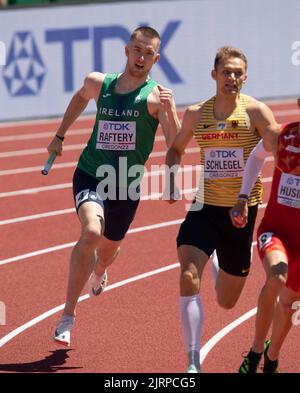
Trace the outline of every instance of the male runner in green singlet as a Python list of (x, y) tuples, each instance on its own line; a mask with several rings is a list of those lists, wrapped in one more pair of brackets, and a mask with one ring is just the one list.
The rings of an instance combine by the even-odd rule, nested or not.
[[(125, 50), (127, 61), (124, 72), (120, 74), (105, 74), (98, 72), (92, 72), (85, 79), (83, 86), (72, 98), (56, 134), (48, 148), (49, 153), (56, 151), (60, 156), (62, 152), (64, 136), (70, 126), (84, 110), (91, 99), (97, 102), (97, 111), (94, 129), (86, 147), (81, 154), (73, 179), (73, 190), (76, 209), (81, 225), (81, 235), (71, 254), (70, 267), (66, 302), (62, 317), (58, 322), (54, 336), (55, 341), (66, 346), (70, 346), (70, 333), (75, 317), (75, 308), (81, 292), (89, 277), (89, 291), (91, 296), (101, 294), (107, 282), (107, 268), (111, 265), (118, 254), (121, 243), (134, 217), (139, 201), (139, 184), (136, 178), (129, 184), (130, 177), (127, 172), (136, 165), (143, 166), (152, 150), (156, 131), (160, 122), (169, 148), (180, 126), (172, 91), (159, 85), (148, 76), (152, 67), (159, 59), (160, 35), (151, 27), (140, 27), (133, 32)], [(126, 167), (124, 172), (124, 162)]]

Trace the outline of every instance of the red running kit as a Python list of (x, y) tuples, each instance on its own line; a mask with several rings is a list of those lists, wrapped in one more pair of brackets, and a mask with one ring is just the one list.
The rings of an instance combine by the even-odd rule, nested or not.
[(279, 250), (287, 255), (289, 269), (287, 286), (297, 292), (300, 288), (300, 122), (287, 124), (282, 127), (282, 132), (279, 136), (277, 154), (275, 160), (275, 167), (270, 197), (264, 216), (258, 230), (258, 249), (262, 260), (265, 254), (273, 250)]

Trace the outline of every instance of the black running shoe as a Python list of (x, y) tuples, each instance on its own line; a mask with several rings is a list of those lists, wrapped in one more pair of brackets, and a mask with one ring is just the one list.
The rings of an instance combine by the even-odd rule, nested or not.
[(278, 373), (278, 360), (275, 360), (273, 361), (268, 358), (267, 352), (269, 348), (270, 342), (270, 340), (267, 340), (266, 343), (264, 353), (264, 362), (263, 373)]
[(262, 357), (262, 353), (257, 353), (250, 350), (248, 354), (244, 357), (244, 360), (241, 365), (239, 369), (239, 373), (256, 373), (261, 359)]

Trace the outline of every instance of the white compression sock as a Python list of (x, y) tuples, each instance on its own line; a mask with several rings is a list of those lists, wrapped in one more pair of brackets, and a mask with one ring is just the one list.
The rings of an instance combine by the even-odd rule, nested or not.
[(213, 253), (211, 256), (211, 267), (212, 277), (215, 285), (216, 282), (219, 270), (219, 266), (217, 254), (215, 249)]
[(200, 341), (202, 330), (204, 316), (203, 311), (202, 303), (199, 294), (191, 296), (180, 296), (180, 313), (184, 340), (186, 351), (188, 355), (188, 359), (189, 365), (194, 364), (199, 368), (200, 360)]

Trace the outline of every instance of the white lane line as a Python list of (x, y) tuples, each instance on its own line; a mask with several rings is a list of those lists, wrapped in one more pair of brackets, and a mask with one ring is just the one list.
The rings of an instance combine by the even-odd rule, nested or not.
[[(56, 313), (64, 309), (65, 304), (62, 304), (46, 312), (31, 320), (19, 327), (15, 329), (0, 339), (0, 348), (15, 337), (26, 330)], [(105, 292), (118, 288), (149, 277), (171, 270), (178, 267), (180, 263), (176, 263), (170, 265), (147, 272), (121, 281), (106, 287)], [(79, 302), (89, 299), (89, 295), (87, 294), (80, 297), (78, 301)]]
[[(0, 221), (0, 226), (12, 224), (29, 221), (34, 220), (61, 215), (67, 214), (75, 212), (75, 208), (68, 208), (66, 209), (58, 210), (26, 216), (17, 217)], [(161, 193), (152, 193), (148, 195), (141, 195), (141, 201), (158, 200), (162, 198), (163, 194)], [(195, 193), (197, 189), (195, 187), (190, 189), (185, 189), (181, 191), (181, 195), (187, 195)], [(273, 181), (271, 177), (262, 179), (264, 183)], [(264, 206), (265, 208), (266, 204), (259, 206)]]
[(0, 198), (13, 197), (21, 195), (31, 194), (35, 194), (41, 192), (51, 191), (56, 190), (70, 188), (72, 187), (72, 183), (64, 183), (60, 184), (52, 185), (50, 186), (38, 187), (27, 189), (18, 190), (0, 193)]
[[(8, 258), (6, 259), (0, 260), (0, 266), (6, 264), (33, 257), (44, 254), (53, 252), (67, 248), (73, 247), (77, 242), (70, 242), (72, 243), (67, 243), (59, 245), (44, 249), (42, 249), (28, 253), (13, 257)], [(176, 219), (178, 220), (173, 220), (145, 226), (134, 228), (128, 230), (127, 234), (135, 233), (162, 228), (179, 224), (184, 220), (182, 219)], [(258, 209), (264, 209), (267, 204), (266, 203), (259, 205)], [(184, 190), (187, 192), (192, 190)], [(253, 245), (257, 244), (253, 241)]]
[[(21, 150), (11, 151), (1, 152), (0, 154), (0, 158), (5, 158), (21, 156), (26, 156), (31, 155), (29, 156), (35, 155), (48, 153), (47, 152), (46, 146), (41, 148), (36, 148)], [(86, 142), (85, 144), (77, 144), (65, 145), (63, 149), (65, 151), (72, 151), (81, 150), (86, 146)], [(158, 136), (156, 141), (163, 140), (163, 137)]]
[[(49, 191), (59, 189), (72, 187), (72, 183), (62, 183), (64, 184), (59, 184), (48, 186), (30, 188), (4, 192), (0, 193), (0, 198), (3, 198), (22, 195), (27, 194), (34, 194), (40, 192)], [(157, 171), (148, 171), (144, 174), (143, 178), (151, 177), (164, 174), (164, 170), (162, 169)], [(186, 164), (185, 166), (179, 169), (178, 173), (186, 172), (190, 172), (196, 170), (196, 167), (191, 164)], [(153, 157), (158, 157), (165, 156), (166, 152), (157, 152), (150, 156)], [(191, 149), (187, 149), (187, 153), (190, 154), (197, 152), (192, 147)], [(164, 164), (162, 163), (154, 166), (164, 167)], [(39, 166), (39, 170), (43, 169)]]
[[(201, 349), (201, 364), (203, 363), (206, 357), (213, 347), (226, 335), (235, 328), (246, 320), (253, 316), (256, 312), (256, 307), (228, 325), (211, 338)], [(65, 304), (60, 305), (42, 314), (19, 327), (15, 329), (0, 339), (0, 348), (10, 341), (16, 336), (52, 315), (64, 309)], [(106, 288), (105, 292), (128, 284), (175, 268), (179, 267), (179, 263), (175, 263), (146, 273), (135, 276), (130, 278), (111, 285)], [(89, 299), (89, 295), (87, 294), (79, 298), (78, 302)], [(134, 232), (139, 232), (141, 228), (136, 228)], [(182, 220), (172, 221), (178, 223), (182, 222)], [(160, 223), (160, 228), (165, 223)], [(153, 229), (153, 225), (147, 227)], [(75, 242), (67, 244), (75, 245)], [(253, 241), (253, 245), (257, 244)]]
[[(1, 170), (0, 172), (0, 176), (12, 175), (21, 174), (27, 173), (40, 172), (42, 168), (42, 165), (38, 166), (36, 166), (20, 168), (12, 169)], [(63, 169), (67, 168), (74, 167), (77, 165), (78, 161), (71, 161), (73, 162), (68, 162), (64, 163), (54, 164), (51, 170), (52, 171), (56, 169)]]
[(200, 353), (200, 364), (202, 365), (204, 361), (208, 354), (217, 343), (238, 326), (243, 323), (247, 320), (255, 315), (257, 311), (257, 307), (255, 307), (247, 312), (237, 319), (226, 326), (217, 333), (201, 348)]
[(24, 216), (0, 221), (0, 226), (29, 221), (39, 219), (61, 215), (67, 214), (75, 212), (75, 208), (69, 208), (67, 209), (52, 211), (47, 212), (33, 215)]
[[(64, 184), (59, 184), (48, 186), (29, 188), (31, 189), (23, 189), (5, 192), (0, 193), (0, 198), (13, 197), (26, 194), (35, 194), (41, 192), (59, 190), (57, 189), (71, 188), (73, 183), (62, 183)], [(194, 166), (191, 164), (186, 164), (185, 166), (179, 169), (179, 173), (184, 172), (189, 172), (194, 170)], [(150, 172), (145, 172), (144, 178), (151, 176), (162, 175), (164, 171), (154, 171)], [(199, 148), (191, 148), (185, 151), (189, 154), (197, 153)], [(272, 180), (272, 177), (263, 178), (262, 182), (268, 182)], [(164, 156), (166, 152), (157, 152), (157, 156)], [(272, 161), (272, 157), (267, 157), (268, 161)], [(68, 165), (66, 164), (60, 164), (63, 165)], [(38, 168), (41, 170), (41, 167)], [(153, 156), (154, 158), (154, 153)]]
[[(0, 170), (0, 176), (12, 175), (19, 174), (36, 172), (40, 172), (42, 168), (42, 164), (38, 166), (26, 167), (11, 169)], [(51, 171), (59, 169), (63, 169), (67, 168), (74, 167), (77, 165), (78, 161), (72, 161), (70, 162), (54, 164), (51, 170)], [(150, 157), (158, 157), (165, 156), (166, 152), (157, 152), (151, 154)], [(46, 153), (45, 148), (42, 153)], [(194, 151), (190, 151), (190, 153), (194, 153)], [(165, 138), (163, 137), (156, 137), (159, 138)]]
[[(220, 341), (228, 334), (237, 327), (256, 314), (257, 308), (255, 307), (244, 314), (226, 326), (222, 329), (216, 334), (201, 348), (200, 353), (200, 364), (202, 365), (205, 359), (209, 353), (216, 345)], [(56, 307), (55, 307), (22, 325), (12, 331), (0, 339), (0, 348), (17, 336), (25, 331), (58, 312), (64, 309), (65, 304), (62, 304)], [(105, 292), (127, 285), (132, 283), (176, 268), (179, 267), (179, 263), (175, 263), (161, 268), (126, 279), (106, 287)], [(78, 299), (78, 303), (79, 302), (89, 299), (89, 295), (85, 294)]]
[[(257, 306), (244, 314), (226, 326), (218, 332), (210, 339), (206, 343), (202, 348), (201, 346), (200, 355), (200, 364), (202, 365), (209, 352), (213, 349), (219, 341), (220, 341), (228, 334), (238, 326), (246, 321), (256, 314), (257, 310)], [(257, 245), (257, 241), (252, 242), (253, 247)], [(262, 208), (262, 204), (260, 207)]]
[[(13, 151), (1, 152), (0, 154), (0, 158), (5, 158), (21, 156), (25, 156), (30, 155), (30, 156), (38, 154), (47, 154), (47, 150), (46, 147), (42, 147), (44, 148), (34, 148), (30, 149)], [(87, 144), (74, 144), (72, 145), (68, 145), (64, 146), (64, 151), (82, 150), (86, 145)]]
[[(0, 125), (0, 130), (12, 127), (14, 128), (16, 127), (20, 127), (33, 124), (33, 125), (38, 124), (42, 126), (46, 124), (52, 124), (56, 126), (60, 124), (62, 117), (55, 117), (51, 118), (39, 119), (27, 120), (13, 121), (1, 122)], [(95, 118), (95, 114), (89, 114), (91, 115), (86, 114), (82, 114), (78, 122), (93, 120), (93, 122)]]
[[(62, 189), (70, 188), (72, 187), (72, 183), (63, 183), (61, 184), (57, 184), (49, 186), (37, 187), (28, 189), (24, 189), (12, 191), (4, 192), (0, 193), (0, 198), (13, 197), (15, 197), (21, 195), (32, 194), (36, 194), (40, 192), (52, 191)], [(266, 177), (268, 178), (263, 178), (262, 181), (263, 183), (270, 182), (272, 181), (272, 177)], [(187, 169), (186, 167), (186, 172), (191, 171), (190, 167), (189, 165)], [(145, 177), (150, 176), (151, 176), (151, 171), (147, 176), (148, 171), (145, 175)]]
[[(20, 127), (33, 124), (34, 125), (38, 124), (39, 125), (43, 126), (46, 124), (50, 124), (54, 127), (58, 127), (61, 122), (62, 118), (62, 116), (55, 116), (51, 118), (41, 118), (29, 120), (16, 120), (12, 121), (0, 122), (0, 131), (4, 129), (11, 128)], [(86, 121), (92, 121), (92, 123), (94, 123), (96, 114), (96, 110), (94, 113), (88, 112), (90, 113), (85, 113), (81, 114), (79, 119), (76, 120), (79, 124)], [(185, 106), (181, 106), (177, 108), (177, 111), (179, 116), (183, 115), (184, 111), (186, 107)], [(283, 104), (284, 106), (286, 102), (289, 105), (288, 101), (284, 101)], [(291, 101), (291, 105), (295, 102)]]
[[(55, 131), (54, 130), (52, 131), (40, 132), (28, 134), (10, 135), (4, 136), (0, 136), (0, 143), (3, 142), (18, 141), (29, 140), (33, 140), (53, 137), (55, 135)], [(82, 135), (91, 134), (91, 129), (87, 129), (88, 127), (87, 128), (77, 129), (70, 129), (68, 133), (68, 136), (75, 136)]]
[[(24, 134), (14, 135), (0, 136), (0, 143), (7, 142), (16, 141), (31, 140), (41, 139), (54, 137), (53, 136), (55, 135), (55, 131), (53, 130), (54, 131), (36, 132), (38, 133)], [(91, 135), (92, 133), (92, 126), (90, 127), (75, 129), (69, 129), (67, 135), (68, 137), (86, 135)], [(165, 140), (165, 136), (156, 136), (154, 141), (161, 141)]]
[[(0, 154), (0, 158), (6, 158), (20, 156), (34, 155), (43, 154), (47, 154), (46, 146), (41, 148), (36, 148), (21, 150), (11, 151), (1, 152)], [(72, 151), (81, 150), (87, 145), (85, 144), (73, 144), (69, 145), (65, 145), (64, 147), (64, 151)], [(164, 156), (166, 155), (166, 151), (162, 152), (152, 152), (149, 157), (157, 157)], [(184, 151), (187, 153), (191, 153), (199, 152), (200, 154), (199, 147), (195, 147), (193, 148), (189, 148)], [(165, 140), (163, 136), (158, 136), (156, 140), (157, 141)]]
[[(12, 169), (0, 170), (0, 176), (12, 175), (19, 174), (36, 172), (40, 172), (42, 168), (42, 165), (38, 165), (40, 166), (24, 167)], [(77, 165), (78, 161), (70, 161), (72, 162), (60, 163), (56, 164), (52, 167), (51, 171), (59, 169), (63, 169), (67, 168), (74, 167)], [(153, 153), (150, 157), (160, 157), (165, 155), (167, 153), (162, 154), (162, 152)], [(45, 149), (43, 152), (45, 153)]]
[[(31, 120), (9, 121), (0, 123), (0, 131), (8, 129), (14, 127), (20, 127), (28, 125), (34, 125), (39, 124), (42, 126), (46, 124), (50, 124), (54, 127), (57, 127), (61, 122), (62, 117), (52, 117), (54, 118), (35, 119)], [(295, 106), (295, 99), (291, 99), (285, 100), (276, 99), (272, 100), (264, 101), (264, 103), (270, 106), (275, 116), (283, 114), (284, 115), (295, 114), (295, 110), (298, 114), (300, 112), (296, 109), (290, 109), (276, 110), (272, 109), (272, 106)], [(94, 122), (96, 114), (96, 111), (95, 114), (85, 114), (81, 115), (80, 119), (78, 119), (78, 123), (86, 121), (90, 121)], [(177, 108), (178, 115), (182, 116), (186, 108), (185, 106), (183, 107)]]
[[(28, 167), (18, 168), (12, 169), (0, 170), (0, 176), (12, 175), (25, 173), (40, 172), (42, 167), (43, 166), (31, 166), (33, 167)], [(69, 162), (63, 163), (54, 164), (54, 165), (51, 170), (65, 169), (66, 168), (74, 167), (77, 165), (78, 161), (73, 161)], [(266, 160), (267, 162), (271, 161), (275, 161), (273, 157), (267, 157)], [(193, 151), (189, 153), (196, 153), (196, 151)]]
[(39, 250), (13, 257), (2, 260), (0, 260), (0, 265), (2, 265), (10, 263), (29, 258), (53, 252), (67, 248), (73, 247), (76, 243), (77, 242), (70, 242), (72, 243), (67, 243), (51, 247), (44, 249)]
[[(54, 216), (67, 214), (75, 212), (75, 208), (69, 208), (67, 209), (57, 210), (38, 214), (13, 218), (0, 221), (0, 226), (5, 225), (34, 220), (50, 217)], [(140, 199), (143, 201), (154, 200), (158, 200), (162, 198), (163, 194), (161, 193), (151, 193), (153, 194), (146, 195), (142, 195)], [(196, 188), (192, 189), (185, 189), (181, 191), (181, 195), (191, 194), (195, 192)]]
[[(5, 225), (22, 222), (44, 218), (71, 213), (75, 211), (75, 209), (70, 208), (66, 209), (58, 210), (33, 215), (17, 217), (0, 221), (0, 226)], [(69, 188), (72, 187), (72, 183), (64, 183), (66, 184), (50, 186), (45, 190), (45, 187), (38, 189), (31, 189), (23, 190), (23, 194), (30, 194), (39, 192), (44, 191), (50, 191), (56, 189), (56, 187), (60, 186), (59, 189)], [(162, 193), (153, 193), (148, 195), (142, 195), (141, 201), (152, 200), (157, 200), (162, 198)], [(191, 189), (185, 189), (181, 191), (181, 195), (191, 194), (195, 192), (196, 188)], [(165, 173), (162, 171), (155, 171), (151, 173), (147, 172), (144, 177), (158, 175)], [(8, 196), (16, 196), (15, 191), (10, 193), (0, 193), (0, 198)], [(179, 172), (190, 172), (194, 169), (191, 166), (186, 168), (180, 168)], [(270, 177), (261, 179), (263, 183), (271, 182), (272, 178)]]
[[(5, 259), (0, 260), (0, 266), (6, 264), (37, 256), (53, 252), (67, 248), (73, 247), (77, 242), (70, 242), (72, 243), (67, 243), (51, 247), (44, 249), (42, 249), (28, 253)], [(128, 234), (137, 233), (161, 228), (175, 225), (180, 224), (184, 219), (176, 219), (178, 220), (173, 220), (145, 226), (129, 229)]]

